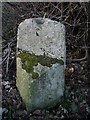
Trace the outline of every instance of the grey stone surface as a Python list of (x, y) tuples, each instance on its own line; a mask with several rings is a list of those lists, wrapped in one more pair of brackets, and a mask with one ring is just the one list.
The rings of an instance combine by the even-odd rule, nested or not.
[[(53, 21), (49, 19), (36, 18), (32, 19), (27, 19), (19, 25), (17, 37), (17, 48), (21, 49), (29, 52), (26, 54), (26, 57), (28, 53), (28, 55), (30, 56), (30, 59), (25, 57), (24, 61), (26, 66), (27, 63), (27, 67), (31, 66), (29, 74), (27, 71), (27, 69), (23, 68), (23, 64), (22, 59), (20, 56), (17, 57), (17, 79), (16, 84), (21, 96), (23, 99), (25, 103), (28, 110), (33, 110), (37, 108), (42, 108), (51, 107), (53, 106), (60, 101), (60, 97), (63, 96), (64, 89), (65, 73), (64, 74), (65, 68), (66, 55), (65, 40), (65, 29), (64, 25), (59, 22)], [(39, 75), (35, 78), (33, 78), (32, 75), (33, 73), (37, 73)], [(33, 60), (30, 64), (33, 64), (33, 68), (31, 71), (32, 65), (31, 65), (28, 64), (30, 60), (34, 59)], [(21, 53), (17, 52), (18, 55), (20, 55), (22, 52)], [(42, 60), (44, 61), (43, 65), (42, 62), (40, 60)], [(44, 60), (46, 60), (46, 65)], [(56, 62), (58, 61), (63, 61), (61, 62)], [(36, 62), (36, 64), (34, 63), (32, 62)]]
[[(31, 53), (35, 53), (37, 55), (43, 55), (45, 52), (45, 55), (50, 56), (48, 57), (56, 58), (60, 59), (65, 60), (65, 55), (66, 57), (65, 52), (65, 29), (64, 25), (55, 21), (53, 21), (49, 19), (45, 19), (45, 21), (41, 19), (27, 19), (19, 25), (17, 39), (17, 47), (24, 50), (29, 51)], [(38, 21), (41, 21), (41, 23), (40, 25)]]

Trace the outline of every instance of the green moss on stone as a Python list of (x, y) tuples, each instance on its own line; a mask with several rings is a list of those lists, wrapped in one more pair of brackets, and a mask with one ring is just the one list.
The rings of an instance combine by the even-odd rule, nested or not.
[(34, 79), (38, 77), (39, 76), (38, 73), (34, 72), (34, 68), (33, 67), (38, 65), (38, 63), (39, 63), (44, 66), (51, 67), (53, 64), (58, 63), (62, 65), (64, 64), (63, 60), (54, 58), (46, 57), (48, 56), (38, 55), (40, 56), (33, 54), (31, 54), (25, 51), (23, 51), (17, 56), (21, 58), (22, 64), (22, 68), (26, 70), (27, 73), (31, 73), (32, 74), (32, 78)]
[(35, 79), (40, 76), (37, 74), (39, 73), (34, 72), (32, 74), (32, 78)]

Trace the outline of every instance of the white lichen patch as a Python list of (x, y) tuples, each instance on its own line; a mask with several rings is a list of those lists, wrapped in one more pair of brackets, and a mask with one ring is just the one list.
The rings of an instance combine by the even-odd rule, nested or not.
[(39, 63), (38, 64), (37, 66), (34, 66), (34, 72), (38, 73), (40, 78), (41, 74), (47, 73), (45, 72), (48, 71), (50, 68), (46, 66), (44, 66)]
[[(52, 58), (56, 58), (60, 59), (62, 58), (65, 62), (65, 56), (66, 58), (65, 54), (66, 50), (65, 52), (65, 29), (64, 25), (59, 22), (53, 21), (47, 18), (45, 19), (43, 24), (39, 24), (39, 25), (35, 22), (34, 18), (32, 19), (27, 19), (19, 25), (19, 27), (17, 37), (17, 44), (18, 48), (22, 49), (23, 50), (29, 51), (31, 53), (35, 53), (37, 55), (42, 55), (46, 54), (48, 56)], [(41, 27), (41, 28), (39, 27), (40, 25)], [(39, 20), (40, 22), (40, 17)]]

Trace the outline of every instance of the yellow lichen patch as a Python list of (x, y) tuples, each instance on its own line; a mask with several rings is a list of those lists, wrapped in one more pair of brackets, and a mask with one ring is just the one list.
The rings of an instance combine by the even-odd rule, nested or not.
[(29, 75), (26, 71), (22, 69), (21, 60), (20, 58), (17, 58), (17, 80), (16, 85), (19, 91), (21, 96), (23, 99), (23, 100), (26, 104), (26, 105), (28, 109), (29, 97), (30, 93), (29, 92)]

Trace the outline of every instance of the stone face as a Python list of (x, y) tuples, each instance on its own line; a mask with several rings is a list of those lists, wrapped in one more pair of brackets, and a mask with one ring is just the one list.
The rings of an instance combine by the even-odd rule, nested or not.
[(53, 21), (49, 19), (35, 18), (31, 19), (27, 19), (19, 25), (17, 37), (17, 48), (19, 49), (17, 52), (17, 79), (16, 84), (22, 98), (26, 105), (27, 109), (31, 111), (37, 108), (42, 108), (51, 107), (55, 105), (55, 104), (59, 102), (61, 96), (63, 96), (64, 86), (64, 80), (65, 72), (64, 74), (66, 56), (65, 41), (65, 29), (64, 25), (59, 22)]

